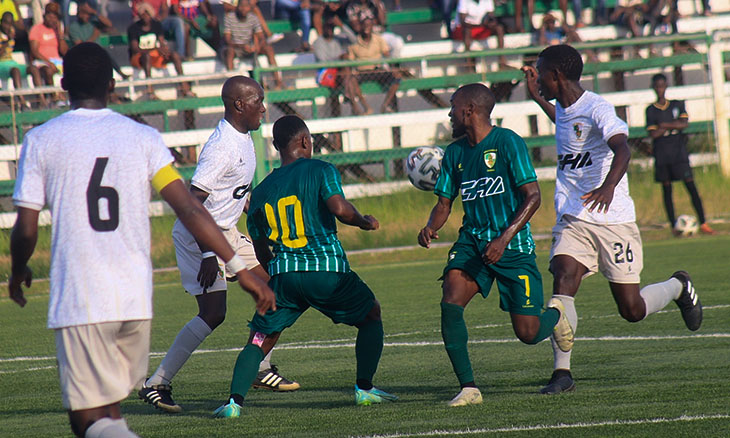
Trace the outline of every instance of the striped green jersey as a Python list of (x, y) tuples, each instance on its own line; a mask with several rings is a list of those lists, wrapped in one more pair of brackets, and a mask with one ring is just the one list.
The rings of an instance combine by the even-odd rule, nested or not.
[[(434, 190), (437, 195), (453, 200), (461, 193), (464, 214), (461, 232), (467, 232), (482, 240), (490, 241), (499, 236), (509, 225), (524, 199), (517, 187), (537, 180), (524, 140), (511, 130), (494, 126), (486, 137), (473, 147), (469, 143), (466, 136), (448, 146), (443, 157), (441, 171)], [(508, 244), (507, 248), (529, 254), (533, 252), (535, 246), (530, 230), (530, 226), (528, 222)]]
[(271, 276), (285, 272), (312, 271), (349, 272), (350, 266), (337, 235), (336, 218), (327, 208), (326, 201), (333, 195), (343, 195), (340, 174), (333, 165), (319, 160), (301, 158), (293, 163), (276, 169), (270, 174), (252, 191), (247, 221), (248, 231), (253, 240), (268, 239), (275, 257), (269, 263), (269, 272)]

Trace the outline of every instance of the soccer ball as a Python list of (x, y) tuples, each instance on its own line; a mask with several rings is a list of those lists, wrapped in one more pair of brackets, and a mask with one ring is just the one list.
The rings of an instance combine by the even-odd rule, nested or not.
[(441, 167), (441, 161), (443, 157), (443, 149), (435, 147), (421, 147), (414, 150), (409, 154), (406, 163), (407, 174), (412, 185), (420, 190), (429, 191), (433, 190), (438, 179)]
[(678, 217), (675, 224), (675, 229), (680, 235), (685, 236), (690, 236), (696, 234), (699, 229), (699, 224), (697, 219), (695, 216), (682, 214)]

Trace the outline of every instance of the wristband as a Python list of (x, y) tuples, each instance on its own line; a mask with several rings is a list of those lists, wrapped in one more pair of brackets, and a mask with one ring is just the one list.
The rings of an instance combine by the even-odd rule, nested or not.
[(202, 253), (202, 256), (204, 259), (212, 257), (216, 257), (216, 254), (212, 251), (207, 251)]
[(225, 263), (225, 267), (228, 272), (232, 274), (236, 274), (241, 271), (246, 269), (246, 264), (238, 255), (234, 255), (229, 261)]

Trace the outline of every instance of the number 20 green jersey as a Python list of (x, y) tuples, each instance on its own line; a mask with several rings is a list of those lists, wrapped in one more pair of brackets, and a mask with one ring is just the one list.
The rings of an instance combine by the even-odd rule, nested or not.
[(276, 169), (269, 175), (252, 191), (247, 222), (248, 232), (253, 240), (268, 238), (275, 258), (269, 262), (269, 275), (274, 275), (287, 272), (310, 271), (349, 272), (350, 268), (345, 253), (337, 236), (336, 219), (327, 207), (326, 202), (333, 195), (343, 195), (339, 172), (334, 166), (321, 160), (302, 158), (292, 163)]
[[(434, 190), (437, 195), (453, 200), (461, 193), (464, 214), (461, 232), (469, 233), (481, 240), (490, 241), (499, 236), (509, 225), (524, 199), (518, 188), (523, 185), (537, 180), (524, 140), (511, 130), (494, 126), (484, 139), (472, 147), (465, 136), (448, 146), (445, 152), (439, 177)], [(532, 253), (535, 247), (528, 222), (508, 244), (507, 248), (525, 253)]]

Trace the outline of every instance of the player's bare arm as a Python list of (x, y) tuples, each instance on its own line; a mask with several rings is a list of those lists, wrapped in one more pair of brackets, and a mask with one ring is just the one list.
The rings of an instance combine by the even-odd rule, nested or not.
[(520, 186), (518, 189), (524, 198), (524, 200), (516, 212), (514, 217), (510, 224), (501, 235), (492, 241), (488, 242), (482, 255), (482, 259), (485, 264), (494, 264), (500, 260), (506, 247), (514, 237), (527, 223), (538, 209), (541, 203), (539, 184), (535, 181)]
[[(214, 254), (202, 258), (197, 278), (201, 287), (206, 288), (212, 286), (215, 281), (219, 271), (219, 267), (217, 259)], [(210, 194), (191, 184), (190, 192), (202, 205)], [(197, 239), (196, 242), (203, 254), (212, 253), (211, 249)]]
[(39, 211), (22, 207), (18, 207), (17, 218), (11, 234), (10, 248), (11, 252), (11, 273), (8, 284), (10, 298), (23, 308), (27, 302), (22, 289), (22, 285), (30, 287), (32, 279), (32, 273), (27, 264), (34, 250), (37, 241), (38, 231), (38, 219)]
[(588, 207), (590, 212), (597, 208), (597, 212), (607, 213), (614, 196), (614, 189), (628, 169), (628, 165), (630, 158), (630, 150), (627, 143), (627, 136), (624, 134), (617, 134), (609, 139), (608, 144), (614, 154), (610, 169), (602, 185), (598, 188), (581, 196), (584, 201), (583, 205)]
[[(198, 200), (192, 196), (185, 187), (182, 180), (178, 179), (171, 182), (160, 190), (160, 195), (168, 202), (187, 229), (194, 235), (196, 239), (212, 249), (215, 253), (228, 263), (234, 259), (235, 254), (211, 216)], [(260, 279), (248, 271), (242, 262), (240, 268), (235, 270), (240, 286), (250, 293), (255, 300), (258, 313), (263, 314), (270, 309), (275, 311), (275, 298), (272, 290)]]
[(525, 65), (521, 69), (525, 76), (528, 94), (542, 109), (549, 118), (555, 123), (555, 106), (547, 100), (543, 98), (539, 91), (539, 85), (537, 80), (538, 76), (538, 71), (532, 66)]
[(328, 208), (331, 213), (336, 216), (339, 221), (345, 224), (358, 227), (365, 231), (376, 230), (379, 228), (379, 222), (373, 216), (360, 214), (353, 204), (340, 195), (332, 195), (326, 202)]
[(442, 196), (439, 196), (436, 204), (433, 208), (426, 226), (422, 228), (418, 235), (418, 242), (422, 247), (429, 248), (432, 239), (438, 239), (438, 230), (441, 229), (448, 219), (452, 206), (452, 200)]

